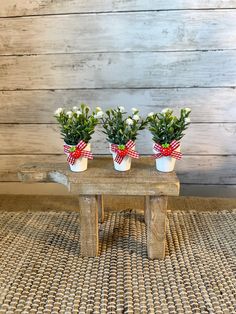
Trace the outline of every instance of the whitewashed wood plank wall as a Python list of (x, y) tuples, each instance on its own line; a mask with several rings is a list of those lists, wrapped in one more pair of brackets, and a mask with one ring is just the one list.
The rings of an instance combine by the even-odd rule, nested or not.
[[(134, 106), (141, 107), (142, 114), (168, 107), (179, 108), (185, 105), (192, 108), (192, 124), (183, 142), (184, 159), (178, 163), (177, 168), (182, 184), (194, 187), (218, 190), (224, 185), (235, 192), (236, 184), (236, 0), (159, 0), (125, 0), (62, 0), (58, 1), (46, 0), (0, 0), (0, 181), (9, 182), (18, 181), (16, 170), (18, 165), (27, 161), (64, 160), (57, 126), (52, 116), (53, 111), (59, 106), (67, 106), (84, 101), (93, 106), (99, 105), (105, 108), (119, 104), (130, 108)], [(107, 148), (104, 136), (99, 132), (93, 142), (94, 151), (98, 154), (107, 153)], [(150, 154), (150, 135), (146, 132), (139, 138), (138, 147), (143, 154)]]

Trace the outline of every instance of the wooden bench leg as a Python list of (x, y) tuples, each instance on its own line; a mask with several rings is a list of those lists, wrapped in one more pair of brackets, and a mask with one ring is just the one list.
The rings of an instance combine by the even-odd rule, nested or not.
[(98, 256), (99, 239), (98, 234), (98, 214), (97, 197), (89, 195), (83, 195), (79, 197), (80, 215), (80, 223), (81, 227), (80, 240), (81, 254), (82, 256), (93, 257)]
[(149, 210), (148, 212), (149, 202), (149, 196), (145, 196), (145, 200), (144, 207), (145, 205), (144, 210), (144, 219), (146, 226), (148, 222), (148, 218)]
[(167, 214), (167, 196), (147, 196), (146, 199), (145, 217), (147, 228), (147, 245), (148, 257), (151, 259), (163, 259), (165, 255), (166, 226)]
[(105, 222), (104, 221), (104, 211), (103, 200), (103, 196), (101, 195), (97, 195), (98, 211), (98, 221), (101, 223)]

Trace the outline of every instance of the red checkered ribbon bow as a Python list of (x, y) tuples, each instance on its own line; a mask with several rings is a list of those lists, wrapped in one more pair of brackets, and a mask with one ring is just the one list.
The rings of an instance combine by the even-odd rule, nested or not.
[(182, 154), (181, 153), (176, 151), (176, 150), (180, 145), (181, 144), (177, 141), (173, 140), (170, 144), (165, 144), (161, 145), (157, 143), (155, 143), (154, 148), (154, 150), (158, 152), (158, 153), (152, 156), (157, 159), (158, 158), (169, 156), (179, 160), (180, 159), (182, 158)]
[(125, 144), (127, 145), (123, 145), (111, 144), (111, 151), (116, 153), (115, 163), (116, 161), (119, 165), (122, 162), (125, 156), (128, 156), (132, 158), (139, 158), (139, 154), (135, 151), (134, 152), (133, 148), (135, 145), (135, 143), (131, 140), (130, 140)]
[(93, 159), (93, 156), (91, 152), (83, 149), (87, 146), (87, 145), (88, 144), (81, 140), (76, 146), (70, 146), (65, 144), (64, 147), (64, 153), (69, 154), (67, 160), (72, 166), (78, 158), (82, 157), (90, 159)]

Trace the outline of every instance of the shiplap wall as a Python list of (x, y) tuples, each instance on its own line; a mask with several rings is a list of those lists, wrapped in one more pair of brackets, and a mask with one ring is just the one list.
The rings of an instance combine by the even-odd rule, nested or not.
[[(204, 185), (204, 196), (207, 189), (217, 195), (223, 185), (227, 185), (233, 195), (236, 188), (236, 0), (157, 0), (80, 0), (0, 0), (0, 181), (7, 182), (19, 181), (16, 174), (17, 166), (25, 162), (50, 160), (61, 161), (66, 159), (62, 154), (62, 143), (52, 112), (59, 106), (67, 106), (84, 101), (93, 106), (99, 105), (105, 108), (119, 104), (128, 107), (140, 107), (142, 114), (163, 109), (168, 106), (177, 109), (184, 106), (192, 107), (192, 123), (181, 147), (186, 156), (176, 165), (182, 183), (192, 187), (192, 194)], [(104, 135), (99, 131), (93, 141), (93, 151), (98, 154), (108, 153)], [(151, 142), (149, 132), (144, 132), (138, 141), (137, 148), (143, 154), (151, 154)]]

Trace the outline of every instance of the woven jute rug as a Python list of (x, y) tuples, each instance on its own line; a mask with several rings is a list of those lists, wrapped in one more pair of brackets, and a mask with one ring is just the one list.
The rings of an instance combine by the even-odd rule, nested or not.
[(235, 287), (236, 257), (235, 253), (236, 243), (235, 232), (236, 228), (236, 211), (208, 212), (171, 212), (168, 217), (166, 257), (164, 261), (148, 260), (146, 249), (146, 232), (143, 216), (140, 212), (130, 211), (120, 212), (108, 212), (104, 224), (100, 225), (100, 256), (96, 258), (81, 258), (79, 242), (79, 213), (73, 212), (33, 212), (0, 212), (0, 313), (8, 314), (23, 313), (105, 313), (182, 313), (236, 313)]

